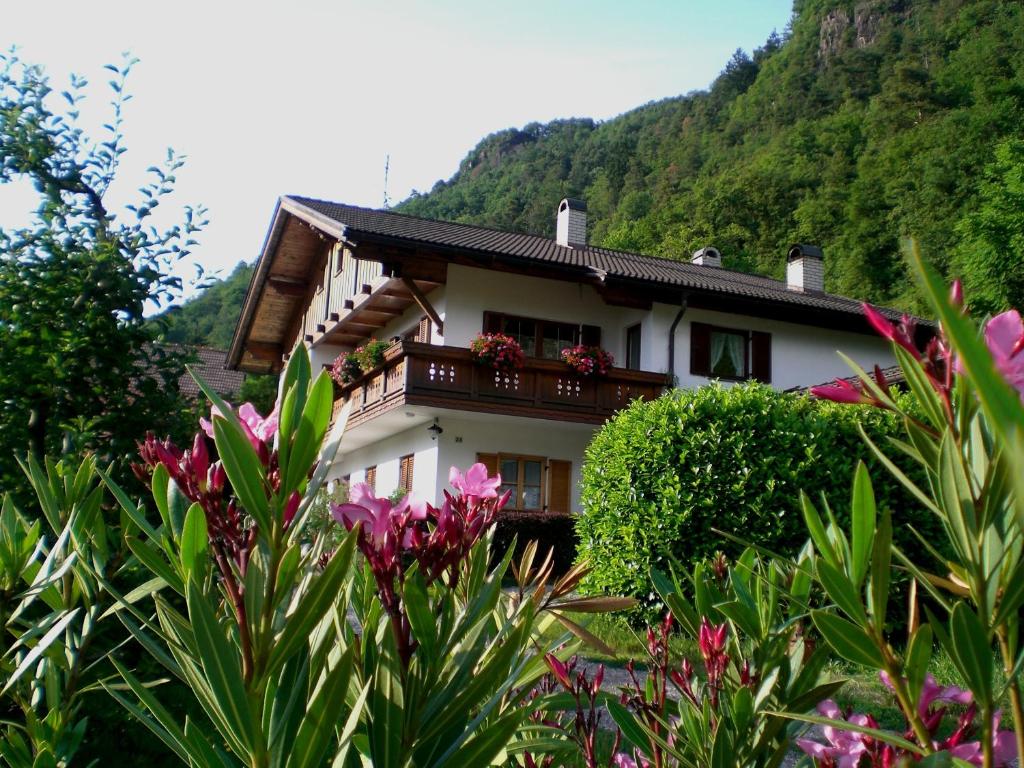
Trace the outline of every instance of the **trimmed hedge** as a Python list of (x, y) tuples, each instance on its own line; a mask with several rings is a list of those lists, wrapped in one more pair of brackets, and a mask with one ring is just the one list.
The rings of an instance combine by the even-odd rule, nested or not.
[[(817, 501), (823, 491), (840, 521), (848, 522), (850, 491), (856, 461), (864, 460), (870, 469), (879, 506), (893, 510), (896, 543), (916, 542), (906, 525), (910, 524), (925, 535), (940, 530), (932, 515), (922, 510), (872, 455), (857, 430), (858, 421), (877, 444), (886, 446), (888, 436), (903, 434), (897, 416), (877, 409), (840, 405), (776, 391), (759, 383), (724, 388), (716, 384), (693, 390), (677, 390), (650, 402), (635, 401), (603, 427), (587, 448), (582, 473), (582, 514), (577, 518), (578, 557), (585, 557), (595, 566), (581, 587), (589, 593), (631, 595), (652, 605), (656, 602), (648, 574), (652, 565), (666, 570), (674, 557), (687, 569), (719, 550), (737, 555), (741, 547), (711, 530), (727, 531), (780, 554), (794, 555), (808, 538), (798, 503), (801, 488)], [(907, 461), (899, 462), (912, 477), (921, 477)]]
[(537, 564), (545, 557), (549, 550), (553, 549), (555, 574), (565, 573), (573, 564), (577, 547), (577, 540), (574, 528), (575, 521), (573, 516), (565, 515), (554, 516), (544, 513), (499, 513), (492, 550), (492, 559), (498, 562), (504, 555), (516, 536), (516, 549), (514, 557), (517, 562), (529, 540), (538, 541)]

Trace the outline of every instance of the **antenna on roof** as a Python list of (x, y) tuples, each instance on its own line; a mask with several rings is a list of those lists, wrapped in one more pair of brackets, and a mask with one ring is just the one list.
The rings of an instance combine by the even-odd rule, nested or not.
[(388, 185), (389, 165), (390, 155), (386, 153), (384, 175), (384, 184), (383, 207), (386, 211), (390, 207), (388, 195)]

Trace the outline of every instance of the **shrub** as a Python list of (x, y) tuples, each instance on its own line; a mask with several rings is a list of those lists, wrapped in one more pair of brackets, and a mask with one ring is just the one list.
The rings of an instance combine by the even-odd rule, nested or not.
[(553, 550), (553, 567), (556, 574), (565, 573), (572, 565), (575, 558), (577, 538), (574, 529), (574, 519), (569, 516), (555, 516), (544, 513), (506, 513), (498, 518), (492, 552), (492, 557), (501, 557), (507, 550), (515, 537), (516, 545), (514, 560), (518, 561), (529, 541), (536, 541), (538, 557), (545, 558), (549, 550)]
[(354, 357), (363, 373), (366, 373), (381, 365), (384, 361), (384, 353), (392, 344), (387, 341), (383, 341), (372, 338), (363, 345), (356, 348), (353, 353)]
[[(582, 479), (582, 513), (578, 519), (579, 554), (595, 566), (583, 585), (589, 592), (633, 595), (653, 604), (656, 600), (649, 576), (652, 565), (666, 570), (674, 557), (687, 569), (721, 549), (736, 555), (742, 548), (711, 529), (726, 531), (774, 552), (793, 555), (807, 539), (798, 501), (801, 488), (816, 500), (822, 492), (838, 511), (846, 507), (845, 485), (858, 461), (877, 464), (858, 434), (857, 422), (881, 445), (901, 428), (897, 415), (875, 409), (851, 408), (775, 391), (764, 385), (752, 384), (727, 388), (714, 385), (695, 390), (671, 392), (652, 402), (634, 402), (600, 430), (586, 451)], [(936, 526), (895, 480), (887, 479), (876, 488), (880, 505), (892, 509), (903, 541), (910, 541), (909, 523), (926, 533)]]

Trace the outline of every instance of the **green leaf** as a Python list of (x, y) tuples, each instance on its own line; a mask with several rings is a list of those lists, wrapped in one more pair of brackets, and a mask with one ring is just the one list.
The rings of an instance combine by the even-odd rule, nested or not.
[(639, 724), (633, 714), (617, 701), (608, 701), (607, 707), (612, 719), (621, 731), (625, 739), (634, 746), (646, 752), (649, 748), (649, 740), (644, 728)]
[(860, 726), (846, 720), (835, 720), (815, 715), (773, 711), (766, 711), (764, 714), (796, 721), (831, 727), (837, 730), (842, 730), (865, 734), (881, 742), (895, 746), (917, 755), (924, 755), (922, 748), (890, 731), (886, 731)]
[(205, 566), (207, 562), (208, 542), (207, 526), (204, 512), (198, 503), (193, 503), (186, 514), (181, 540), (181, 551), (180, 556), (183, 573), (186, 579), (192, 578), (201, 583), (205, 575)]
[(212, 421), (217, 449), (233, 489), (247, 512), (253, 517), (262, 531), (269, 532), (272, 528), (267, 497), (267, 485), (263, 467), (254, 449), (240, 428), (235, 427), (226, 420), (218, 416)]
[(35, 666), (37, 661), (50, 647), (64, 631), (69, 624), (80, 613), (80, 608), (75, 608), (56, 621), (31, 650), (27, 653), (13, 673), (8, 678), (4, 687), (0, 692), (0, 696), (5, 695), (23, 675)]
[(403, 745), (404, 735), (404, 699), (401, 678), (401, 665), (394, 637), (390, 629), (385, 629), (383, 642), (380, 648), (370, 700), (370, 742), (373, 765), (385, 768), (399, 768), (405, 764)]
[(450, 757), (435, 764), (435, 768), (449, 767), (458, 768), (465, 766), (485, 766), (492, 765), (493, 761), (511, 740), (524, 716), (525, 711), (513, 710), (494, 721), (486, 727), (478, 729), (472, 738)]
[(878, 669), (883, 669), (883, 661), (881, 653), (869, 635), (857, 625), (839, 617), (821, 610), (812, 610), (811, 614), (812, 620), (819, 632), (836, 653), (849, 661)]
[(871, 614), (874, 620), (876, 627), (880, 630), (884, 627), (889, 596), (891, 573), (892, 545), (892, 529), (891, 514), (886, 510), (882, 516), (881, 523), (878, 527), (871, 553), (871, 574), (869, 590)]
[(801, 491), (800, 500), (804, 518), (809, 533), (820, 555), (835, 568), (840, 568), (840, 559), (827, 533), (821, 518), (817, 510), (807, 494)]
[[(238, 651), (229, 644), (205, 595), (193, 580), (186, 584), (186, 595), (189, 617), (192, 624), (203, 673), (224, 722), (231, 730), (231, 736), (245, 748), (250, 754), (256, 743), (256, 728), (247, 698), (241, 671), (241, 661)], [(249, 755), (239, 755), (244, 760), (248, 761)]]
[(111, 656), (111, 662), (131, 689), (142, 703), (153, 715), (155, 722), (106, 683), (101, 681), (105, 689), (127, 709), (140, 720), (184, 762), (198, 757), (190, 747), (184, 733), (180, 729), (169, 712), (144, 684), (140, 681), (123, 665)]
[(908, 685), (912, 700), (919, 701), (921, 693), (931, 659), (933, 647), (933, 635), (930, 625), (922, 624), (916, 629), (911, 638), (908, 646), (904, 668), (907, 673)]
[(855, 590), (859, 590), (867, 573), (874, 539), (877, 512), (875, 498), (869, 473), (863, 462), (858, 462), (854, 478), (852, 504), (852, 556), (849, 571)]
[(868, 626), (867, 616), (855, 586), (851, 582), (844, 573), (823, 559), (819, 559), (816, 564), (816, 572), (818, 579), (828, 595), (847, 616), (860, 626)]
[(342, 586), (349, 572), (358, 529), (354, 529), (346, 537), (331, 559), (324, 571), (315, 580), (292, 614), (288, 617), (283, 630), (276, 639), (267, 666), (267, 674), (273, 674), (301, 647), (308, 642), (310, 632), (323, 618), (329, 608), (343, 591)]
[(954, 658), (970, 689), (980, 701), (988, 700), (992, 694), (993, 657), (990, 638), (979, 618), (965, 602), (957, 602), (950, 617), (950, 639)]
[(349, 648), (321, 680), (314, 690), (295, 738), (289, 746), (287, 768), (317, 768), (324, 765), (324, 758), (332, 738), (348, 692), (353, 663), (353, 649)]

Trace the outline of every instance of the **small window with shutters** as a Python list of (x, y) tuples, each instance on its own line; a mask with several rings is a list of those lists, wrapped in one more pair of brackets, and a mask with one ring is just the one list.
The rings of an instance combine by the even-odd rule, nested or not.
[(413, 475), (414, 455), (410, 454), (400, 458), (399, 471), (399, 488), (402, 492), (407, 494), (412, 492), (413, 482)]
[(401, 339), (408, 342), (430, 343), (431, 323), (429, 318), (425, 316), (420, 318), (417, 324), (402, 334)]
[(499, 472), (502, 480), (500, 493), (511, 492), (510, 500), (504, 509), (511, 511), (526, 512), (545, 512), (555, 514), (569, 514), (571, 510), (571, 462), (541, 457), (499, 453), (478, 453), (477, 461), (484, 464), (490, 477)]
[(377, 469), (376, 465), (366, 467), (365, 474), (365, 478), (364, 482), (369, 486), (372, 491), (376, 492), (376, 473)]
[(763, 332), (721, 327), (694, 322), (691, 326), (691, 374), (725, 380), (740, 381), (753, 379), (767, 383), (771, 382), (771, 334)]

